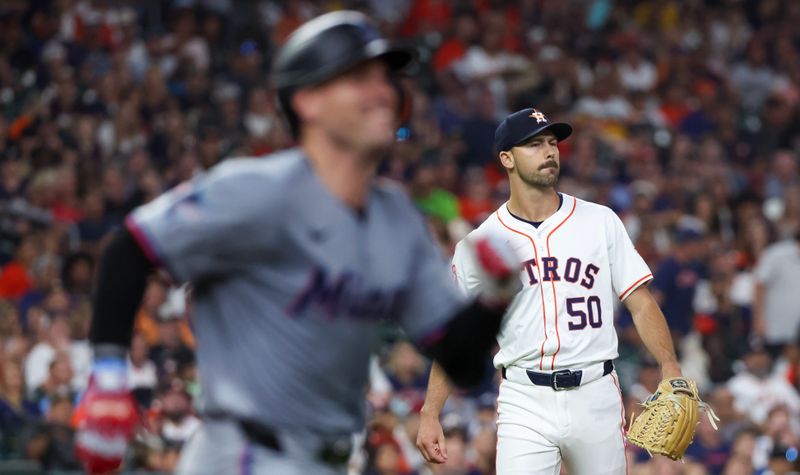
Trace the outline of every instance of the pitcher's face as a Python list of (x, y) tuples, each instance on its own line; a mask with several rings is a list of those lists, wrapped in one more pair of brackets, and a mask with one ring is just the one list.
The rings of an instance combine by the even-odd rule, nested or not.
[[(510, 159), (506, 159), (503, 164), (508, 168), (510, 173), (516, 173), (524, 183), (532, 187), (541, 188), (553, 187), (558, 181), (560, 170), (560, 160), (557, 137), (551, 131), (545, 131), (514, 147), (509, 151)], [(508, 166), (505, 162), (510, 162), (512, 166)]]

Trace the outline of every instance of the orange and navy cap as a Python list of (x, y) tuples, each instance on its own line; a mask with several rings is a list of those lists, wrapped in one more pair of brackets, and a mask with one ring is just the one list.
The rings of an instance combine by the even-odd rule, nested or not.
[(534, 108), (527, 108), (513, 113), (504, 119), (497, 128), (495, 133), (494, 144), (496, 152), (507, 151), (517, 145), (546, 130), (552, 131), (559, 142), (569, 137), (572, 133), (573, 129), (569, 124), (560, 122), (551, 123), (544, 113)]

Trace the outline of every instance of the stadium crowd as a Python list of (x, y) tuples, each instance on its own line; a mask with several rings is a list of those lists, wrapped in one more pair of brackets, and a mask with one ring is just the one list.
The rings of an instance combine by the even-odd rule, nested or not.
[[(0, 5), (0, 423), (0, 467), (26, 460), (47, 470), (79, 470), (72, 448), (76, 401), (87, 382), (92, 353), (86, 337), (91, 314), (89, 299), (98, 251), (128, 211), (229, 156), (260, 156), (293, 145), (280, 120), (269, 78), (270, 59), (287, 34), (306, 19), (335, 7), (364, 9), (391, 36), (417, 45), (421, 61), (402, 83), (412, 113), (381, 168), (381, 174), (404, 184), (426, 218), (446, 257), (460, 238), (506, 200), (508, 189), (492, 148), (495, 127), (506, 114), (530, 105), (575, 126), (576, 134), (561, 145), (561, 191), (610, 206), (621, 216), (637, 248), (656, 274), (652, 286), (673, 331), (685, 375), (694, 378), (722, 421), (715, 432), (703, 417), (684, 465), (628, 447), (630, 474), (785, 474), (795, 470), (800, 434), (800, 174), (800, 2), (789, 0), (369, 0), (309, 1), (171, 0), (4, 0)], [(414, 445), (429, 363), (393, 328), (387, 326), (385, 351), (375, 357), (368, 397), (370, 418), (362, 449), (353, 459), (353, 472), (380, 475), (488, 475), (494, 473), (496, 377), (475, 390), (450, 397), (443, 419), (449, 457), (447, 464), (427, 467)], [(200, 422), (191, 405), (198, 392), (186, 292), (158, 274), (148, 284), (130, 354), (130, 382), (143, 413), (143, 425), (126, 467), (170, 473), (185, 441)], [(616, 321), (621, 349), (617, 365), (629, 416), (657, 385), (661, 375), (621, 308)]]

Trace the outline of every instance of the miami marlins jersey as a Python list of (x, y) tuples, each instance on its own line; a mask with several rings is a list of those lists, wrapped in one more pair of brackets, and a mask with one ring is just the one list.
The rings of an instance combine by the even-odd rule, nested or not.
[[(555, 213), (537, 226), (511, 214), (505, 203), (464, 240), (475, 239), (487, 233), (503, 233), (523, 260), (520, 275), (523, 286), (508, 308), (498, 338), (500, 349), (493, 360), (496, 367), (516, 366), (536, 370), (554, 370), (580, 367), (618, 357), (618, 343), (614, 323), (615, 300), (623, 300), (637, 288), (652, 279), (652, 274), (644, 261), (635, 249), (620, 219), (607, 207), (561, 194), (561, 206)], [(456, 247), (452, 268), (459, 286), (467, 293), (474, 293), (481, 283), (463, 240)]]
[(445, 258), (440, 255), (428, 233), (423, 218), (399, 188), (386, 182), (372, 185), (364, 211), (360, 214), (329, 193), (299, 149), (257, 159), (231, 159), (133, 212), (126, 224), (149, 255), (181, 282), (193, 283), (192, 322), (196, 337), (201, 398), (200, 410), (222, 411), (274, 427), (309, 429), (331, 434), (353, 432), (363, 427), (369, 356), (377, 342), (379, 321), (397, 320), (415, 342), (436, 331), (464, 305), (464, 298), (452, 281)]

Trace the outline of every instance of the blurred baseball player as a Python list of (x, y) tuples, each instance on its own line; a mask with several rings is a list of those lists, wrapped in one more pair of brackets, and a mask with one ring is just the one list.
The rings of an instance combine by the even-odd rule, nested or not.
[(393, 141), (397, 123), (398, 95), (391, 76), (414, 59), (411, 51), (390, 45), (360, 13), (344, 11), (321, 16), (298, 28), (277, 56), (274, 73), (279, 99), (300, 147), (260, 159), (231, 159), (133, 212), (109, 245), (101, 261), (91, 336), (95, 350), (95, 370), (82, 404), (85, 415), (77, 437), (78, 453), (91, 472), (100, 473), (118, 465), (134, 428), (135, 412), (124, 382), (124, 357), (147, 276), (156, 267), (164, 267), (177, 281), (193, 283), (193, 324), (196, 335), (201, 392), (199, 410), (207, 419), (184, 449), (178, 471), (184, 474), (222, 474), (245, 473), (295, 475), (344, 474), (352, 434), (363, 427), (369, 355), (378, 341), (378, 321), (397, 320), (425, 353), (437, 359), (455, 382), (469, 386), (479, 380), (507, 303), (518, 290), (514, 252), (501, 240), (477, 242), (474, 252), (477, 267), (492, 275), (481, 299), (467, 301), (452, 282), (446, 263), (437, 253), (422, 218), (399, 188), (372, 180), (379, 158)]
[[(563, 461), (571, 475), (625, 474), (627, 469), (624, 451), (624, 414), (620, 392), (612, 361), (618, 356), (614, 317), (615, 300), (619, 299), (629, 308), (644, 344), (661, 365), (664, 377), (681, 376), (665, 318), (645, 285), (653, 276), (635, 249), (620, 220), (609, 208), (555, 191), (560, 169), (558, 143), (572, 134), (571, 125), (552, 122), (538, 109), (524, 109), (508, 116), (495, 131), (495, 148), (508, 174), (511, 193), (508, 201), (456, 246), (452, 268), (460, 289), (471, 294), (480, 284), (480, 276), (467, 257), (468, 242), (501, 231), (523, 259), (520, 278), (524, 287), (511, 303), (497, 338), (500, 348), (493, 361), (503, 374), (498, 403), (497, 474), (558, 474)], [(433, 365), (416, 444), (428, 462), (442, 463), (448, 460), (439, 415), (451, 388), (439, 365)]]

